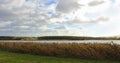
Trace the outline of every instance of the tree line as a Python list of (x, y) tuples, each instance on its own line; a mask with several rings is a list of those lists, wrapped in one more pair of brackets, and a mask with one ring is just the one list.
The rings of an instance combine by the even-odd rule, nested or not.
[(120, 40), (120, 37), (83, 37), (81, 36), (82, 37), (74, 36), (49, 36), (35, 37), (24, 37), (10, 36), (0, 36), (0, 40)]

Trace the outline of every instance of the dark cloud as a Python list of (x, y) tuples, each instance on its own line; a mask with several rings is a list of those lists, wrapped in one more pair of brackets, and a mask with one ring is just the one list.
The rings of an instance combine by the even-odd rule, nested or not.
[(81, 5), (79, 4), (77, 0), (59, 0), (57, 7), (56, 6), (57, 11), (64, 12), (62, 13), (67, 13), (71, 11), (79, 9)]
[(94, 0), (96, 1), (91, 1), (91, 2), (87, 4), (90, 6), (95, 6), (100, 5), (106, 2), (104, 1), (98, 1)]
[(5, 9), (1, 8), (0, 11), (0, 20), (2, 21), (6, 21), (7, 19), (7, 21), (16, 19), (17, 17), (17, 15), (13, 12), (7, 9)]

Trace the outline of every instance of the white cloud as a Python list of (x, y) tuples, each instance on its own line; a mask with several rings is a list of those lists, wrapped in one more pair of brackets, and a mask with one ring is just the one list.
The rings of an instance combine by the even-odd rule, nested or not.
[[(33, 36), (46, 35), (83, 35), (98, 36), (113, 35), (119, 33), (119, 26), (120, 6), (119, 0), (115, 0), (115, 3), (114, 3), (110, 0), (27, 0), (29, 1), (21, 0), (0, 0), (0, 33), (2, 33), (2, 35), (28, 35)], [(55, 3), (51, 4), (53, 3), (50, 1), (55, 1)], [(50, 5), (46, 5), (49, 1)], [(56, 24), (56, 23), (60, 25), (53, 25)], [(51, 27), (53, 26), (54, 28)], [(87, 32), (90, 31), (89, 33)], [(51, 23), (52, 25), (50, 25)], [(104, 32), (106, 33), (103, 33)]]
[(2, 21), (0, 23), (0, 28), (1, 28), (5, 27), (13, 22), (10, 21), (4, 21), (6, 22)]

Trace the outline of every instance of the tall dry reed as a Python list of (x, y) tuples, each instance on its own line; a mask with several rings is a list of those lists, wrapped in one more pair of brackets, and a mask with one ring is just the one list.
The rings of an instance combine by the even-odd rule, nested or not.
[(31, 43), (15, 42), (0, 42), (0, 49), (3, 50), (14, 52), (25, 53), (40, 55), (54, 56), (67, 57), (85, 58), (88, 59), (105, 59), (116, 60), (120, 60), (120, 45), (112, 43), (111, 44), (105, 43), (107, 44), (93, 43)]

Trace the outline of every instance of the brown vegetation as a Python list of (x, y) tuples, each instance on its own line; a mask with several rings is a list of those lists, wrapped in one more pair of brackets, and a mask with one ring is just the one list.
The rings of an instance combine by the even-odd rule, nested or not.
[(116, 60), (120, 60), (120, 45), (115, 44), (113, 43), (109, 44), (105, 43), (107, 44), (93, 43), (31, 43), (15, 42), (0, 42), (0, 49), (3, 50), (14, 52), (25, 53), (40, 55), (54, 56), (67, 57), (85, 58), (88, 59), (105, 59)]

